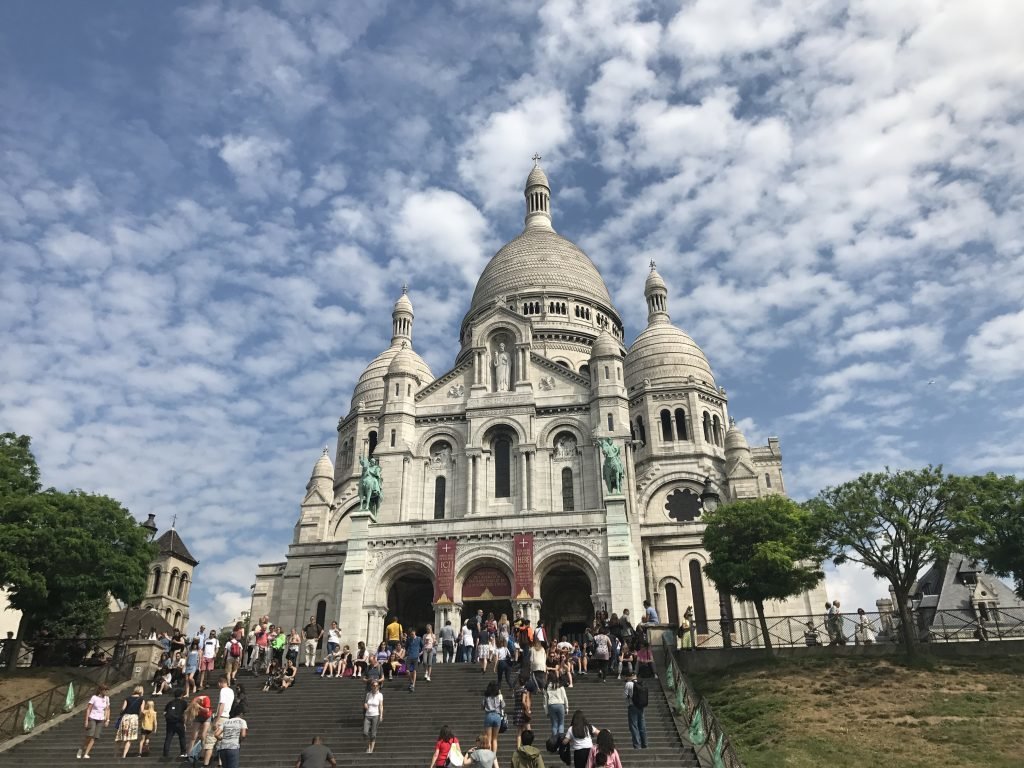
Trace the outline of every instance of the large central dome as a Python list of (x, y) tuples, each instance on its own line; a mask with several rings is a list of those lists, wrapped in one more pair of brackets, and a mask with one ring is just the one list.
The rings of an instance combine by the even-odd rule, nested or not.
[[(606, 285), (598, 269), (580, 247), (554, 230), (551, 217), (551, 194), (547, 176), (537, 163), (528, 177), (524, 191), (527, 210), (523, 232), (506, 244), (492, 257), (479, 278), (464, 323), (501, 300), (513, 305), (517, 300), (558, 299), (568, 300), (567, 310), (573, 318), (595, 318), (598, 314), (612, 319), (615, 328), (622, 328)], [(595, 337), (600, 328), (594, 328)]]
[(528, 227), (525, 231), (501, 248), (490, 261), (479, 278), (471, 303), (470, 313), (492, 304), (500, 297), (504, 298), (516, 294), (540, 292), (565, 293), (594, 302), (610, 309), (612, 304), (607, 287), (593, 262), (576, 244), (555, 232), (537, 227)]

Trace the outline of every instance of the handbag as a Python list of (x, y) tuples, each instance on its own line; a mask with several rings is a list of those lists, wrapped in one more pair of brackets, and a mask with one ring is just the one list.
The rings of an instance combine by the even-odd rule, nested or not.
[(509, 726), (507, 718), (504, 713), (501, 716), (500, 722), (498, 730), (500, 734), (507, 732)]
[(448, 766), (462, 766), (464, 763), (464, 757), (459, 744), (456, 740), (451, 746), (448, 755)]

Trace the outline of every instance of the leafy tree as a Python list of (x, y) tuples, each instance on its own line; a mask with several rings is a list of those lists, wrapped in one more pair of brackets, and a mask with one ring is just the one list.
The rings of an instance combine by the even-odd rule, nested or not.
[(886, 579), (892, 587), (900, 617), (903, 639), (908, 654), (914, 654), (914, 641), (908, 601), (915, 581), (923, 568), (948, 551), (953, 524), (950, 514), (953, 479), (943, 474), (941, 467), (930, 466), (918, 471), (886, 471), (879, 473), (865, 473), (855, 480), (823, 490), (805, 506), (813, 512), (824, 542), (835, 565), (850, 561), (866, 566), (876, 577)]
[(40, 490), (39, 471), (30, 447), (31, 441), (30, 437), (17, 435), (13, 433), (2, 433), (0, 437), (0, 499), (16, 495), (35, 493)]
[(955, 540), (959, 549), (981, 561), (989, 571), (1001, 576), (1013, 578), (1017, 595), (1024, 599), (1024, 481), (1012, 476), (1000, 476), (991, 473), (981, 476), (955, 478), (954, 482), (955, 496), (955, 510), (953, 517), (956, 524)]
[(19, 636), (28, 638), (43, 627), (56, 637), (68, 637), (82, 631), (94, 636), (102, 628), (109, 594), (129, 605), (139, 602), (144, 592), (148, 567), (153, 555), (147, 534), (120, 503), (106, 496), (88, 494), (77, 490), (65, 493), (50, 489), (39, 491), (38, 468), (30, 450), (28, 437), (7, 434), (0, 436), (0, 560), (0, 583), (9, 590), (11, 606), (24, 613)]
[(784, 496), (774, 495), (766, 497), (733, 502), (705, 515), (704, 545), (711, 557), (704, 569), (719, 591), (731, 593), (739, 599), (752, 602), (756, 609), (765, 645), (771, 651), (772, 645), (764, 611), (764, 601), (781, 600), (801, 593), (817, 585), (824, 575), (820, 568), (824, 552), (819, 545), (810, 514), (799, 505)]

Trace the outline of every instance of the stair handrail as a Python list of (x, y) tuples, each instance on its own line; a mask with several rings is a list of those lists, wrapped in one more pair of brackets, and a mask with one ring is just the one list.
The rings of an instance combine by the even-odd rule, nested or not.
[[(674, 710), (686, 723), (688, 736), (702, 768), (745, 768), (730, 739), (706, 698), (698, 694), (677, 661), (674, 636), (667, 632), (662, 638), (665, 654), (665, 685), (674, 695)], [(699, 715), (701, 726), (695, 730), (703, 732), (703, 741), (699, 744), (693, 739), (694, 725)]]
[[(25, 731), (23, 724), (31, 703), (36, 722), (36, 726), (64, 714), (73, 711), (91, 696), (96, 685), (101, 682), (113, 687), (131, 678), (136, 655), (123, 657), (121, 664), (110, 663), (104, 669), (104, 673), (98, 682), (80, 678), (65, 682), (0, 710), (0, 746), (15, 737), (22, 736), (35, 728)], [(72, 707), (68, 707), (67, 703), (69, 685), (74, 687)]]

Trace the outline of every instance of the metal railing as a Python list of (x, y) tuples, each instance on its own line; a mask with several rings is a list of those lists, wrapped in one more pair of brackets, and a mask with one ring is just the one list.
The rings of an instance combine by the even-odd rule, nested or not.
[[(0, 711), (0, 743), (28, 732), (39, 725), (58, 716), (72, 711), (94, 693), (97, 685), (102, 682), (111, 688), (131, 678), (135, 661), (135, 655), (122, 654), (118, 664), (112, 663), (106, 664), (102, 669), (97, 680), (83, 679), (79, 678), (53, 687)], [(33, 728), (26, 728), (26, 718), (31, 708), (34, 721)]]
[(724, 729), (706, 699), (697, 694), (676, 660), (674, 648), (667, 638), (664, 642), (665, 660), (665, 685), (673, 694), (673, 710), (685, 723), (689, 739), (701, 764), (718, 768), (743, 768), (743, 764)]
[[(898, 644), (902, 642), (902, 624), (898, 614), (871, 612), (862, 614), (838, 614), (832, 617), (799, 615), (766, 618), (769, 637), (774, 647), (806, 647), (836, 645)], [(964, 642), (1024, 639), (1024, 608), (989, 609), (982, 615), (976, 615), (972, 609), (915, 609), (910, 612), (914, 635), (918, 642)], [(756, 618), (735, 618), (730, 622), (707, 623), (679, 636), (677, 644), (683, 650), (713, 648), (764, 648), (764, 641), (761, 624)]]

